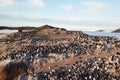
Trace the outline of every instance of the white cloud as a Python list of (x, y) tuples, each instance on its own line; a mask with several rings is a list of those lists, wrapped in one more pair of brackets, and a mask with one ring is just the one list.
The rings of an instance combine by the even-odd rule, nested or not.
[(56, 18), (51, 18), (41, 17), (40, 15), (36, 14), (32, 13), (34, 14), (27, 14), (13, 13), (0, 13), (0, 20), (4, 19), (14, 21), (27, 21), (31, 23), (32, 22), (40, 22), (47, 23), (62, 24), (76, 25), (80, 25), (95, 26), (100, 26), (98, 25), (106, 26), (110, 26), (114, 25), (115, 26), (120, 25), (120, 18), (118, 17), (103, 18), (91, 18), (93, 19), (85, 18), (87, 19), (83, 18), (79, 18), (74, 16), (62, 18), (63, 17), (58, 18), (60, 17)]
[(17, 20), (36, 20), (41, 18), (39, 15), (35, 14), (27, 14), (25, 15), (17, 13), (1, 13), (0, 16), (2, 18), (10, 19)]
[(98, 12), (104, 9), (105, 9), (108, 4), (101, 2), (89, 1), (85, 2), (80, 3), (88, 8), (84, 11), (87, 13), (91, 13)]
[(59, 6), (66, 11), (70, 11), (73, 10), (73, 7), (69, 5), (61, 5), (63, 6)]
[(0, 7), (13, 6), (14, 4), (14, 0), (0, 0)]
[(71, 17), (67, 18), (56, 18), (56, 20), (68, 22), (76, 22), (81, 21), (77, 18), (75, 17)]
[(6, 7), (12, 6), (17, 7), (29, 7), (40, 8), (45, 6), (46, 5), (44, 1), (42, 0), (27, 0), (19, 2), (14, 0), (0, 0), (0, 6), (1, 8)]
[(79, 19), (74, 17), (75, 18), (71, 17), (72, 18), (69, 18), (66, 20), (74, 22), (79, 21)]
[(34, 7), (40, 8), (45, 6), (45, 2), (42, 0), (28, 0), (28, 5)]

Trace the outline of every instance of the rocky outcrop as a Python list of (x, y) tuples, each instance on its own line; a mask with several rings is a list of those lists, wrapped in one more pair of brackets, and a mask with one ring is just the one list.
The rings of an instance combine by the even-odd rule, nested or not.
[(21, 75), (25, 75), (29, 74), (28, 67), (29, 69), (29, 62), (28, 64), (27, 60), (14, 61), (10, 60), (7, 60), (0, 62), (0, 80), (18, 80)]
[(120, 33), (120, 28), (113, 31), (115, 33)]

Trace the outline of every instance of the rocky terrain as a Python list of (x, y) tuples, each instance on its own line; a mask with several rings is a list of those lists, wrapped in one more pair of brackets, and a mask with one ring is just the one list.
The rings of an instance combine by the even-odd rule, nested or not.
[(120, 42), (117, 38), (113, 37), (104, 36), (91, 36), (80, 31), (69, 31), (63, 28), (59, 28), (47, 25), (42, 26), (37, 28), (34, 28), (30, 31), (13, 33), (0, 38), (0, 62), (7, 60), (14, 61), (12, 62), (16, 63), (16, 60), (24, 60), (29, 61), (26, 63), (30, 63), (32, 64), (26, 66), (28, 66), (28, 71), (32, 72), (30, 73), (32, 74), (20, 74), (19, 79), (22, 80), (120, 80)]
[(120, 31), (120, 29), (117, 29), (112, 32), (116, 32), (119, 33)]

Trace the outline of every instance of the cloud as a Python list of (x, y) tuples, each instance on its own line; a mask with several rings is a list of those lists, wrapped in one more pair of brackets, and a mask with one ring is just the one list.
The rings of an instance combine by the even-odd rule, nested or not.
[(0, 0), (0, 7), (2, 7), (13, 6), (14, 4), (14, 0)]
[(108, 4), (101, 2), (89, 1), (85, 1), (80, 3), (86, 7), (88, 8), (84, 11), (87, 13), (91, 13), (98, 12), (104, 9), (105, 9)]
[(40, 15), (34, 14), (28, 14), (24, 15), (26, 14), (12, 13), (0, 13), (0, 20), (4, 21), (3, 20), (17, 21), (21, 22), (22, 21), (26, 21), (32, 23), (30, 22), (41, 23), (45, 23), (50, 24), (48, 23), (59, 24), (63, 24), (76, 25), (80, 25), (95, 26), (100, 26), (98, 25), (107, 26), (113, 26), (111, 25), (116, 26), (120, 25), (120, 18), (116, 17), (106, 18), (94, 18), (90, 19), (89, 18), (87, 19), (86, 19), (82, 18), (84, 19), (80, 18), (80, 19), (76, 17), (72, 17), (60, 18), (51, 18), (41, 17)]
[(28, 5), (34, 7), (40, 8), (45, 6), (46, 5), (44, 1), (42, 0), (28, 0)]
[(55, 19), (59, 21), (72, 22), (76, 22), (80, 21), (78, 18), (74, 17), (70, 17), (68, 18), (57, 18)]
[(73, 9), (73, 7), (69, 5), (64, 5), (60, 6), (63, 10), (68, 11), (74, 10)]
[(55, 23), (53, 22), (60, 23), (72, 23), (80, 21), (79, 20), (79, 19), (75, 17), (63, 18), (51, 18), (41, 17), (40, 15), (34, 14), (27, 14), (13, 13), (0, 13), (0, 17), (1, 19), (12, 20), (17, 21), (15, 20), (22, 21), (20, 20), (26, 21), (30, 21), (41, 22), (39, 21), (43, 22), (47, 22), (47, 23), (51, 22)]
[(12, 7), (10, 6), (15, 7), (28, 7), (41, 8), (45, 6), (46, 5), (44, 1), (42, 0), (27, 0), (23, 1), (11, 0), (0, 0), (0, 8), (7, 7)]
[(8, 19), (17, 20), (35, 20), (40, 18), (41, 17), (36, 14), (28, 14), (24, 15), (17, 13), (1, 13), (0, 16), (0, 18)]

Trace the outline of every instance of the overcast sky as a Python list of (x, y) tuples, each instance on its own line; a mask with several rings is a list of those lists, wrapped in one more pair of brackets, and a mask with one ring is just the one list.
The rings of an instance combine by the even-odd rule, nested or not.
[(79, 30), (95, 30), (104, 29), (111, 30), (115, 29), (120, 28), (120, 0), (0, 0), (0, 25), (9, 26), (40, 26), (46, 24), (61, 27), (68, 29)]

